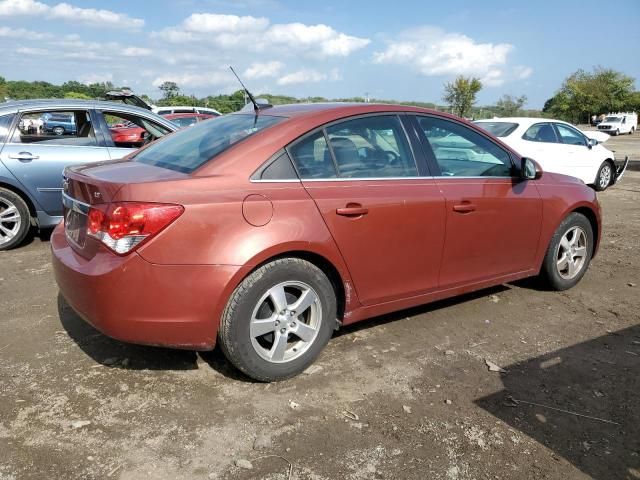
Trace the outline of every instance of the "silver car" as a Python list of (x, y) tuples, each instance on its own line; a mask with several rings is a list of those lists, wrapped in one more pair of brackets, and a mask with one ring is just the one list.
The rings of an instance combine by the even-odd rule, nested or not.
[(140, 147), (178, 129), (177, 125), (147, 109), (111, 101), (55, 100), (29, 100), (0, 103), (0, 250), (6, 250), (19, 245), (27, 235), (31, 226), (42, 228), (53, 227), (62, 220), (62, 171), (66, 166), (121, 158)]

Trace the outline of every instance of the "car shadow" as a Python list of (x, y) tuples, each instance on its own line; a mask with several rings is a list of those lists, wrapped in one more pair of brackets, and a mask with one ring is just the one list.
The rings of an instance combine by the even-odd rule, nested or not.
[(501, 373), (504, 390), (476, 400), (475, 404), (566, 459), (583, 472), (596, 480), (634, 478), (640, 477), (640, 324), (504, 367), (507, 372)]

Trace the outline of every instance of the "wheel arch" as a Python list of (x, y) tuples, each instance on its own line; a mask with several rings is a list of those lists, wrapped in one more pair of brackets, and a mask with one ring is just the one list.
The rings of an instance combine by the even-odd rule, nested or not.
[(578, 213), (584, 215), (588, 220), (591, 225), (593, 232), (594, 243), (592, 251), (592, 258), (595, 257), (599, 247), (600, 236), (601, 232), (601, 228), (598, 217), (594, 211), (590, 208), (586, 206), (581, 206), (574, 209), (568, 213)]
[(37, 218), (37, 214), (34, 202), (32, 200), (27, 193), (18, 187), (13, 184), (4, 181), (0, 178), (0, 187), (10, 191), (19, 196), (26, 204), (29, 210), (29, 213), (33, 222)]

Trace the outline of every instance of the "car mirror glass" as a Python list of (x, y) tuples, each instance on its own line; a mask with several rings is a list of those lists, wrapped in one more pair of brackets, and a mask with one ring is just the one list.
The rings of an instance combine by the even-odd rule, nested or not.
[(542, 172), (539, 166), (530, 158), (524, 157), (521, 161), (521, 177), (525, 179), (532, 180), (540, 178)]

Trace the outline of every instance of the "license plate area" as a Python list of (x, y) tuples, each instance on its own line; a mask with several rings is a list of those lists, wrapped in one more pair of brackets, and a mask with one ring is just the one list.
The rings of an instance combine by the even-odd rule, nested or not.
[(84, 247), (87, 233), (87, 223), (89, 206), (78, 201), (66, 195), (63, 195), (64, 213), (64, 226), (67, 239), (78, 247)]

